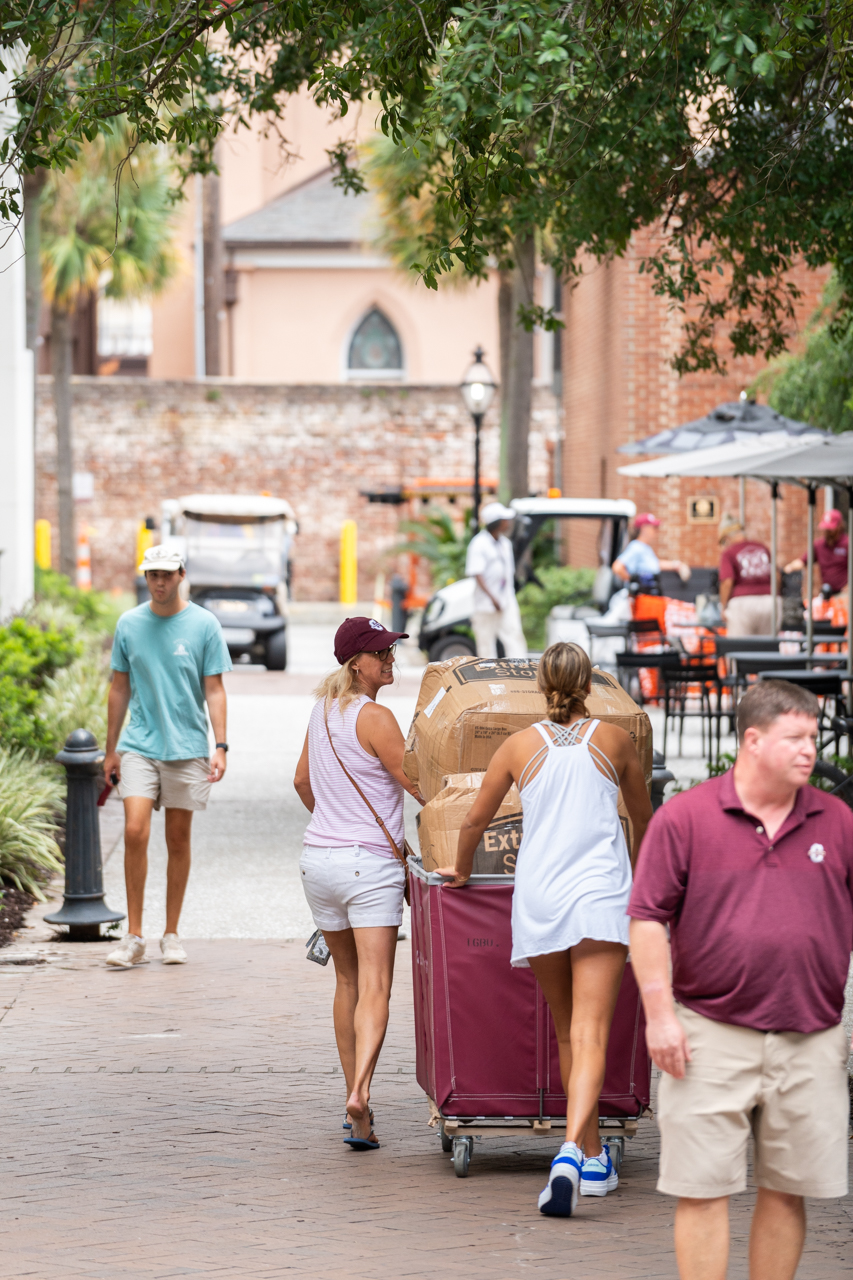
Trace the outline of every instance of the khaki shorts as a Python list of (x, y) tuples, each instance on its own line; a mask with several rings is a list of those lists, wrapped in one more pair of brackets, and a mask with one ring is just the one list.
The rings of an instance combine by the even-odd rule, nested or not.
[(735, 596), (731, 598), (725, 610), (726, 631), (728, 637), (759, 635), (769, 635), (773, 632), (772, 621), (772, 596), (768, 594), (759, 596)]
[(664, 1073), (659, 1087), (658, 1118), (661, 1135), (661, 1155), (658, 1191), (675, 1196), (702, 1199), (723, 1197), (746, 1190), (747, 1142), (751, 1132), (755, 1143), (755, 1180), (759, 1186), (791, 1195), (828, 1198), (847, 1194), (849, 1092), (847, 1071), (848, 1039), (843, 1025), (812, 1033), (764, 1032), (714, 1021), (679, 1005), (676, 1009), (693, 1053), (682, 1081)]
[(210, 768), (209, 761), (203, 758), (169, 761), (160, 761), (148, 758), (133, 752), (123, 752), (121, 756), (121, 775), (119, 794), (123, 799), (133, 796), (148, 798), (154, 801), (154, 809), (159, 810), (161, 805), (167, 809), (204, 810), (207, 806), (211, 784), (207, 779)]

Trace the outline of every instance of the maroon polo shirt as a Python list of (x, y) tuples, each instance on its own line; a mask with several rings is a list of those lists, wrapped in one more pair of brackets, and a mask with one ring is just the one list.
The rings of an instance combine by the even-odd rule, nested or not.
[[(833, 592), (840, 592), (847, 586), (848, 536), (843, 534), (834, 547), (830, 548), (823, 537), (814, 541), (814, 554), (820, 570), (822, 583), (829, 585)], [(807, 564), (807, 552), (801, 556), (803, 564)]]
[(628, 911), (630, 917), (670, 924), (674, 995), (678, 1002), (712, 1019), (765, 1031), (814, 1032), (840, 1023), (853, 938), (853, 814), (843, 802), (808, 785), (799, 790), (794, 807), (771, 842), (759, 820), (742, 808), (730, 771), (674, 797), (654, 815), (643, 842)]

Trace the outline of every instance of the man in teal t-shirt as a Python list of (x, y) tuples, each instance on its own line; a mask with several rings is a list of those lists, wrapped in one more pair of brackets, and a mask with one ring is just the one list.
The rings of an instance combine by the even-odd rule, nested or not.
[[(146, 962), (142, 918), (152, 809), (165, 808), (165, 827), (168, 855), (166, 929), (161, 945), (164, 963), (184, 963), (188, 958), (176, 932), (190, 870), (192, 813), (206, 808), (211, 784), (221, 780), (226, 768), (226, 696), (221, 675), (232, 666), (219, 622), (212, 613), (181, 598), (180, 587), (186, 572), (180, 555), (158, 545), (146, 551), (140, 570), (145, 576), (152, 600), (121, 616), (114, 637), (105, 765), (106, 778), (119, 784), (125, 810), (125, 873), (128, 908), (128, 935), (106, 959), (109, 966), (128, 968)], [(206, 701), (217, 747), (210, 760)], [(129, 707), (129, 723), (121, 729)]]

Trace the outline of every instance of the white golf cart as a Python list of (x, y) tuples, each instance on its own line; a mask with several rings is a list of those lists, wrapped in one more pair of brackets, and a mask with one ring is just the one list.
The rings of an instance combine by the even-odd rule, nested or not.
[[(624, 585), (612, 574), (610, 566), (625, 544), (628, 525), (636, 514), (635, 504), (628, 500), (532, 497), (512, 500), (510, 505), (517, 512), (511, 535), (515, 556), (517, 589), (532, 579), (531, 555), (533, 539), (547, 521), (555, 519), (599, 520), (598, 547), (600, 565), (593, 591), (594, 604), (603, 613), (613, 594)], [(440, 661), (450, 657), (476, 654), (470, 623), (474, 593), (474, 579), (466, 577), (440, 589), (429, 600), (424, 610), (418, 644), (428, 655), (431, 662)]]
[(286, 606), (289, 591), (291, 548), (298, 528), (291, 505), (283, 499), (251, 495), (192, 495), (162, 503), (161, 543), (178, 548), (185, 558), (190, 599), (211, 611), (219, 620), (232, 657), (261, 663), (271, 670), (285, 670), (287, 661)]

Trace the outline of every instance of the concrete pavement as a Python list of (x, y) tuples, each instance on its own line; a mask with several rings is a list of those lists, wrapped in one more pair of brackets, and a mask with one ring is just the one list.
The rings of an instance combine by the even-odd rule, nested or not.
[[(243, 669), (229, 677), (232, 761), (207, 813), (196, 818), (195, 861), (183, 926), (191, 961), (184, 967), (163, 967), (155, 943), (150, 964), (129, 972), (105, 970), (102, 959), (112, 944), (50, 943), (37, 925), (0, 959), (0, 1110), (4, 1143), (0, 1159), (0, 1276), (5, 1280), (162, 1280), (193, 1275), (232, 1279), (305, 1277), (309, 1280), (430, 1280), (451, 1273), (473, 1280), (507, 1280), (528, 1273), (552, 1280), (675, 1279), (671, 1201), (656, 1194), (657, 1133), (647, 1118), (628, 1147), (619, 1190), (604, 1201), (584, 1201), (572, 1221), (543, 1219), (535, 1207), (555, 1148), (549, 1138), (502, 1139), (477, 1143), (468, 1180), (457, 1179), (429, 1121), (427, 1103), (415, 1079), (410, 943), (399, 944), (391, 1022), (372, 1096), (381, 1151), (358, 1155), (341, 1143), (344, 1092), (330, 1019), (334, 972), (306, 962), (303, 942), (312, 927), (295, 871), (306, 817), (290, 785), (317, 676), (330, 665), (321, 658), (333, 628), (306, 629), (290, 671), (280, 675)], [(849, 1199), (809, 1204), (810, 1236), (798, 1280), (831, 1280), (852, 1275), (853, 1202)], [(149, 938), (161, 931), (165, 859), (161, 816), (155, 825), (145, 923)], [(113, 906), (123, 902), (120, 804), (105, 813), (108, 898)], [(753, 1195), (734, 1201), (731, 1280), (746, 1280), (747, 1230)], [(406, 729), (414, 703), (418, 671), (412, 670), (388, 699)], [(698, 757), (688, 758), (683, 774), (701, 777)]]
[[(458, 1180), (428, 1121), (427, 1104), (415, 1080), (409, 943), (400, 943), (391, 1023), (372, 1097), (381, 1151), (359, 1155), (343, 1146), (340, 1126), (344, 1099), (331, 1028), (332, 971), (307, 964), (299, 942), (194, 941), (191, 965), (166, 968), (158, 962), (126, 973), (102, 968), (103, 944), (58, 947), (43, 967), (0, 967), (0, 1085), (4, 1137), (0, 1176), (0, 1276), (16, 1280), (153, 1280), (198, 1275), (247, 1280), (251, 1277), (309, 1277), (313, 1280), (433, 1280), (438, 1275), (459, 1274), (474, 1280), (505, 1280), (528, 1273), (553, 1280), (676, 1277), (671, 1242), (672, 1203), (655, 1192), (657, 1137), (653, 1121), (645, 1121), (627, 1150), (620, 1189), (604, 1201), (584, 1201), (572, 1221), (546, 1220), (535, 1209), (554, 1149), (549, 1139), (532, 1138), (478, 1142), (468, 1179)], [(832, 1280), (853, 1274), (849, 1251), (853, 1218), (849, 1200), (810, 1203), (810, 1240), (798, 1280)], [(744, 1280), (747, 1224), (752, 1195), (735, 1200), (732, 1280)]]

